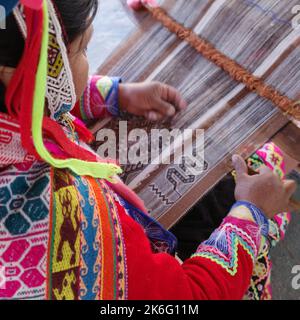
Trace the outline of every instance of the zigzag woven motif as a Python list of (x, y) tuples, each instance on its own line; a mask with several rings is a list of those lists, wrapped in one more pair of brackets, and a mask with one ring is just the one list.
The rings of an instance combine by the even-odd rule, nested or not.
[[(223, 224), (212, 234), (210, 238), (199, 246), (196, 253), (191, 257), (201, 257), (206, 258), (222, 266), (229, 274), (233, 276), (237, 273), (238, 263), (238, 247), (242, 246), (254, 263), (258, 252), (258, 246), (260, 242), (260, 232), (258, 227), (256, 228), (249, 220), (249, 225), (242, 229), (233, 224), (230, 223), (230, 218), (226, 218)], [(244, 230), (248, 228), (253, 230), (251, 233)]]

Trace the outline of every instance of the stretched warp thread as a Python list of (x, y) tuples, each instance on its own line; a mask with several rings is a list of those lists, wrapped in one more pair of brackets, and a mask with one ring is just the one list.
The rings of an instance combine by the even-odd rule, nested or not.
[(145, 8), (151, 13), (154, 18), (158, 21), (172, 33), (176, 34), (178, 38), (185, 41), (204, 57), (215, 64), (226, 72), (235, 80), (242, 83), (251, 91), (255, 92), (260, 96), (269, 100), (281, 109), (285, 115), (289, 115), (293, 117), (297, 120), (300, 120), (300, 101), (293, 100), (282, 94), (277, 90), (271, 86), (265, 84), (261, 78), (255, 76), (235, 61), (222, 53), (206, 40), (200, 37), (193, 31), (185, 27), (169, 16), (167, 12), (162, 7), (154, 7), (144, 4)]

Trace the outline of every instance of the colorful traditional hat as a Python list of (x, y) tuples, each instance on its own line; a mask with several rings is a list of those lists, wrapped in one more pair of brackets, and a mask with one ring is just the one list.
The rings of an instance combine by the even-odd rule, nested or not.
[[(97, 178), (111, 180), (114, 176), (122, 171), (114, 162), (100, 159), (94, 154), (73, 141), (78, 137), (88, 143), (92, 136), (86, 127), (77, 119), (72, 116), (70, 112), (76, 102), (76, 98), (72, 75), (67, 55), (67, 50), (64, 42), (62, 29), (51, 0), (22, 0), (14, 9), (14, 14), (25, 39), (25, 49), (21, 60), (7, 90), (6, 99), (6, 104), (9, 113), (18, 119), (21, 129), (22, 144), (28, 151), (56, 168), (68, 168), (79, 175), (87, 175)], [(16, 5), (16, 1), (11, 0), (7, 7), (11, 8)], [(50, 116), (44, 116), (46, 102)], [(69, 127), (74, 130), (64, 130)]]

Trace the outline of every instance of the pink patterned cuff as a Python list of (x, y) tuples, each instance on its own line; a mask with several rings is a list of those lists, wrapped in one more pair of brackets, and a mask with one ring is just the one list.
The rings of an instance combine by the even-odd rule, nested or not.
[(118, 104), (119, 97), (118, 93), (119, 89), (119, 84), (121, 81), (121, 79), (117, 77), (113, 77), (101, 76), (96, 75), (91, 77), (90, 78), (86, 89), (84, 93), (79, 102), (80, 113), (83, 120), (91, 120), (96, 119), (103, 118), (107, 116), (117, 116), (120, 114), (119, 109), (119, 102)]

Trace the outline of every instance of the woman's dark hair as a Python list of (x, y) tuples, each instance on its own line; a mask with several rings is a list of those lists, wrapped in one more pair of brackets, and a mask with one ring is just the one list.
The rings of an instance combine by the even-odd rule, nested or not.
[(73, 42), (76, 38), (84, 33), (88, 28), (92, 22), (97, 12), (98, 6), (98, 0), (52, 0), (57, 10), (60, 15), (61, 21), (64, 27), (68, 42)]
[(24, 46), (24, 41), (22, 35), (16, 22), (12, 13), (6, 20), (6, 29), (0, 31), (0, 66), (16, 67), (22, 55), (23, 50)]
[[(69, 43), (75, 40), (79, 36), (83, 34), (88, 28), (92, 22), (97, 12), (98, 6), (98, 0), (53, 0), (55, 7), (64, 30), (64, 35), (65, 41)], [(0, 29), (0, 66), (16, 67), (21, 58), (24, 47), (24, 41), (18, 26), (12, 13), (7, 18), (5, 30)], [(1, 112), (4, 111), (3, 95), (4, 89), (0, 81), (0, 104)]]

